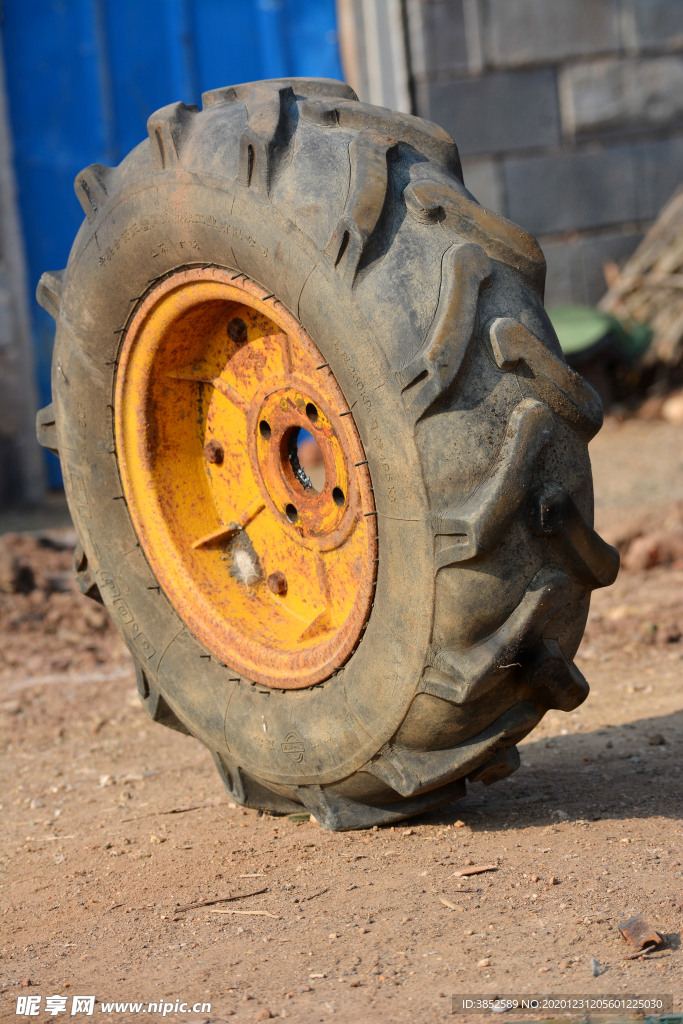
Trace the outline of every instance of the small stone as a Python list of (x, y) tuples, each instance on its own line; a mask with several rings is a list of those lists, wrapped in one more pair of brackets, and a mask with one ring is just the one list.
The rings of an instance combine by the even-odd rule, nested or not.
[(362, 985), (361, 984), (360, 980), (353, 978), (350, 982), (350, 987), (359, 987)]
[(312, 987), (309, 985), (304, 985), (300, 987), (299, 991), (302, 993), (310, 992), (313, 991)]
[(648, 744), (654, 746), (658, 746), (665, 745), (666, 741), (663, 735), (659, 733), (650, 734), (647, 738)]
[(535, 883), (539, 881), (539, 877), (538, 876), (534, 874), (535, 875), (531, 875), (531, 882)]
[(590, 965), (591, 967), (591, 972), (594, 977), (598, 977), (600, 974), (600, 970), (601, 966), (595, 957), (591, 957)]
[(266, 1007), (261, 1007), (254, 1016), (254, 1020), (258, 1021), (262, 1020), (271, 1019), (272, 1015), (270, 1009)]
[(474, 862), (470, 859), (466, 859), (464, 862), (464, 865), (467, 866), (473, 866)]
[(550, 885), (554, 885), (559, 884), (559, 879), (555, 876), (554, 875), (550, 877), (549, 882)]
[(547, 973), (550, 969), (546, 967), (543, 967), (539, 968), (539, 973)]
[(329, 934), (328, 938), (331, 939), (336, 939), (339, 937), (338, 933), (333, 932)]
[(482, 959), (477, 963), (477, 967), (480, 968), (485, 968), (490, 966), (490, 960), (488, 957)]
[(362, 934), (367, 934), (369, 933), (369, 929), (365, 927), (361, 927), (360, 929), (359, 927), (359, 933)]

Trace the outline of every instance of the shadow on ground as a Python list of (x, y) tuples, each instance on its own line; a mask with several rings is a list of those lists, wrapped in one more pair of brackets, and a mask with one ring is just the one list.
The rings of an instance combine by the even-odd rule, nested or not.
[(583, 818), (587, 820), (613, 819), (618, 820), (660, 817), (679, 820), (683, 817), (683, 710), (668, 715), (643, 719), (624, 725), (529, 742), (520, 747), (522, 767), (507, 779), (488, 787), (478, 783), (471, 786), (466, 799), (429, 813), (429, 821), (446, 824), (461, 818), (474, 828), (501, 829), (507, 824), (518, 828), (547, 825), (560, 820)]

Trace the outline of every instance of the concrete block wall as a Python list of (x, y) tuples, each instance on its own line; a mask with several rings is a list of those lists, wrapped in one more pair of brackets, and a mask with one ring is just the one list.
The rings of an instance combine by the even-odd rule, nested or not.
[(408, 48), (416, 113), (443, 126), (453, 135), (460, 149), (467, 186), (482, 203), (519, 223), (539, 239), (548, 260), (547, 305), (569, 302), (595, 303), (605, 291), (602, 265), (607, 261), (625, 262), (663, 205), (683, 180), (683, 0), (406, 0)]

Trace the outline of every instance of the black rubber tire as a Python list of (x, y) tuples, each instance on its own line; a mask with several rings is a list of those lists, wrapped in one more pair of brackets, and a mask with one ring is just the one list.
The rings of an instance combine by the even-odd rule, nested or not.
[[(297, 79), (241, 85), (204, 94), (202, 110), (174, 103), (150, 117), (148, 137), (115, 169), (94, 165), (78, 176), (75, 188), (86, 214), (64, 272), (44, 274), (37, 297), (57, 319), (52, 405), (38, 414), (38, 438), (61, 457), (67, 496), (80, 541), (74, 565), (80, 589), (106, 605), (136, 662), (141, 700), (153, 719), (196, 736), (210, 749), (232, 798), (242, 804), (283, 813), (307, 807), (325, 828), (352, 829), (393, 821), (464, 796), (467, 780), (489, 783), (507, 776), (520, 763), (515, 745), (550, 708), (573, 709), (585, 699), (589, 687), (572, 662), (585, 625), (590, 591), (615, 579), (619, 556), (592, 531), (592, 482), (586, 443), (602, 424), (599, 397), (565, 362), (542, 302), (545, 263), (534, 239), (478, 204), (464, 187), (456, 147), (442, 129), (420, 119), (359, 103), (348, 87), (336, 81)], [(350, 405), (369, 463), (378, 515), (379, 557), (376, 597), (362, 640), (341, 670), (313, 688), (281, 691), (256, 685), (208, 656), (167, 599), (143, 555), (122, 494), (113, 429), (113, 402), (118, 353), (135, 308), (157, 281), (183, 267), (233, 268), (266, 288), (297, 318), (322, 352)], [(260, 726), (267, 708), (268, 740)]]

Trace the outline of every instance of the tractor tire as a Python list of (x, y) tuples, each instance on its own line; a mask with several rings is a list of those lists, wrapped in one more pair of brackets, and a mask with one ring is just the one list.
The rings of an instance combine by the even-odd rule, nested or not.
[[(306, 809), (327, 829), (344, 830), (390, 823), (465, 796), (466, 780), (490, 784), (519, 766), (516, 745), (551, 707), (570, 712), (586, 698), (589, 686), (572, 661), (584, 630), (591, 590), (615, 580), (619, 554), (595, 534), (588, 442), (602, 424), (597, 392), (567, 365), (543, 306), (544, 258), (533, 237), (480, 205), (465, 188), (456, 146), (443, 129), (421, 119), (361, 103), (348, 86), (331, 80), (281, 79), (206, 92), (202, 109), (176, 102), (153, 114), (146, 139), (115, 168), (91, 165), (74, 182), (86, 216), (64, 271), (42, 275), (37, 298), (57, 321), (52, 378), (53, 404), (38, 414), (38, 439), (60, 457), (68, 500), (79, 540), (73, 566), (80, 591), (104, 603), (135, 660), (141, 701), (152, 719), (198, 738), (210, 751), (233, 801), (281, 814)], [(303, 461), (302, 439), (313, 446), (324, 479), (314, 483)]]

